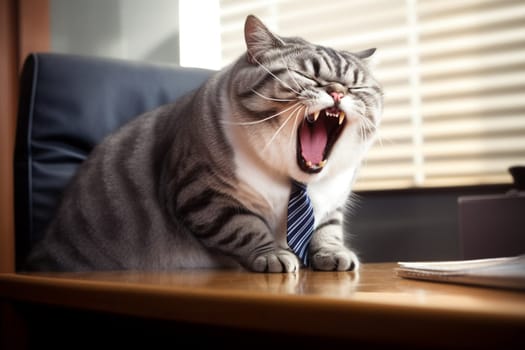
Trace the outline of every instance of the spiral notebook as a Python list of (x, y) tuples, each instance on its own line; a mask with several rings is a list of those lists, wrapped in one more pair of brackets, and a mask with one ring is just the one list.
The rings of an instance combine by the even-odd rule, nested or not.
[(429, 262), (398, 262), (397, 275), (404, 278), (426, 280), (440, 282), (465, 284), (491, 287), (515, 289), (525, 291), (525, 254), (518, 256), (484, 259), (453, 261)]

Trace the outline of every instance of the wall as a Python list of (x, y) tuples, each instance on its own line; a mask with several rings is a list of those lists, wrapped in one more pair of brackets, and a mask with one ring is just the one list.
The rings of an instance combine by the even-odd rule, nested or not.
[(89, 1), (73, 0), (51, 0), (50, 6), (51, 18), (51, 50), (55, 52), (68, 53), (165, 63), (179, 64), (179, 0), (93, 0)]

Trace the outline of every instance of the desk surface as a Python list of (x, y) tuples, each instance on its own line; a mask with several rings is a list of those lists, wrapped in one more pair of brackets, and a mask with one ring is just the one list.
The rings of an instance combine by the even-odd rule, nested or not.
[(58, 306), (215, 326), (222, 326), (270, 332), (280, 332), (365, 341), (372, 338), (382, 342), (396, 342), (416, 344), (455, 345), (461, 344), (500, 345), (502, 341), (525, 344), (525, 293), (521, 292), (418, 281), (402, 279), (394, 274), (395, 264), (364, 264), (359, 274), (351, 272), (317, 272), (303, 270), (296, 274), (263, 274), (240, 271), (225, 271), (131, 272), (0, 274), (0, 299)]

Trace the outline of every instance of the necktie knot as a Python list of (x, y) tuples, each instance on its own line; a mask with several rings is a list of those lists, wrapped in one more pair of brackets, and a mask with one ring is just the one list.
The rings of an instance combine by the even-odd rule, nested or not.
[(307, 186), (304, 184), (296, 181), (292, 181), (292, 194), (297, 192), (298, 191), (306, 192)]
[(308, 248), (312, 234), (313, 234), (314, 218), (313, 207), (307, 192), (306, 185), (295, 181), (293, 181), (288, 208), (287, 237), (288, 245), (301, 260), (305, 266), (308, 265)]

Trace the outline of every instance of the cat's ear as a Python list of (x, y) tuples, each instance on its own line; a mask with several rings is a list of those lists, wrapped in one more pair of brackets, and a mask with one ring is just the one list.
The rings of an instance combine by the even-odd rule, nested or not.
[(376, 53), (376, 48), (372, 48), (361, 51), (353, 53), (359, 58), (370, 68), (374, 68), (379, 64), (379, 60), (378, 55), (374, 55), (375, 51)]
[(252, 65), (258, 62), (261, 55), (268, 51), (268, 50), (284, 46), (286, 44), (279, 37), (275, 35), (256, 17), (252, 15), (246, 17), (244, 33), (247, 49), (247, 56), (248, 60)]
[(354, 53), (357, 57), (363, 60), (367, 60), (368, 59), (376, 52), (376, 48), (371, 48), (366, 50), (365, 50)]

